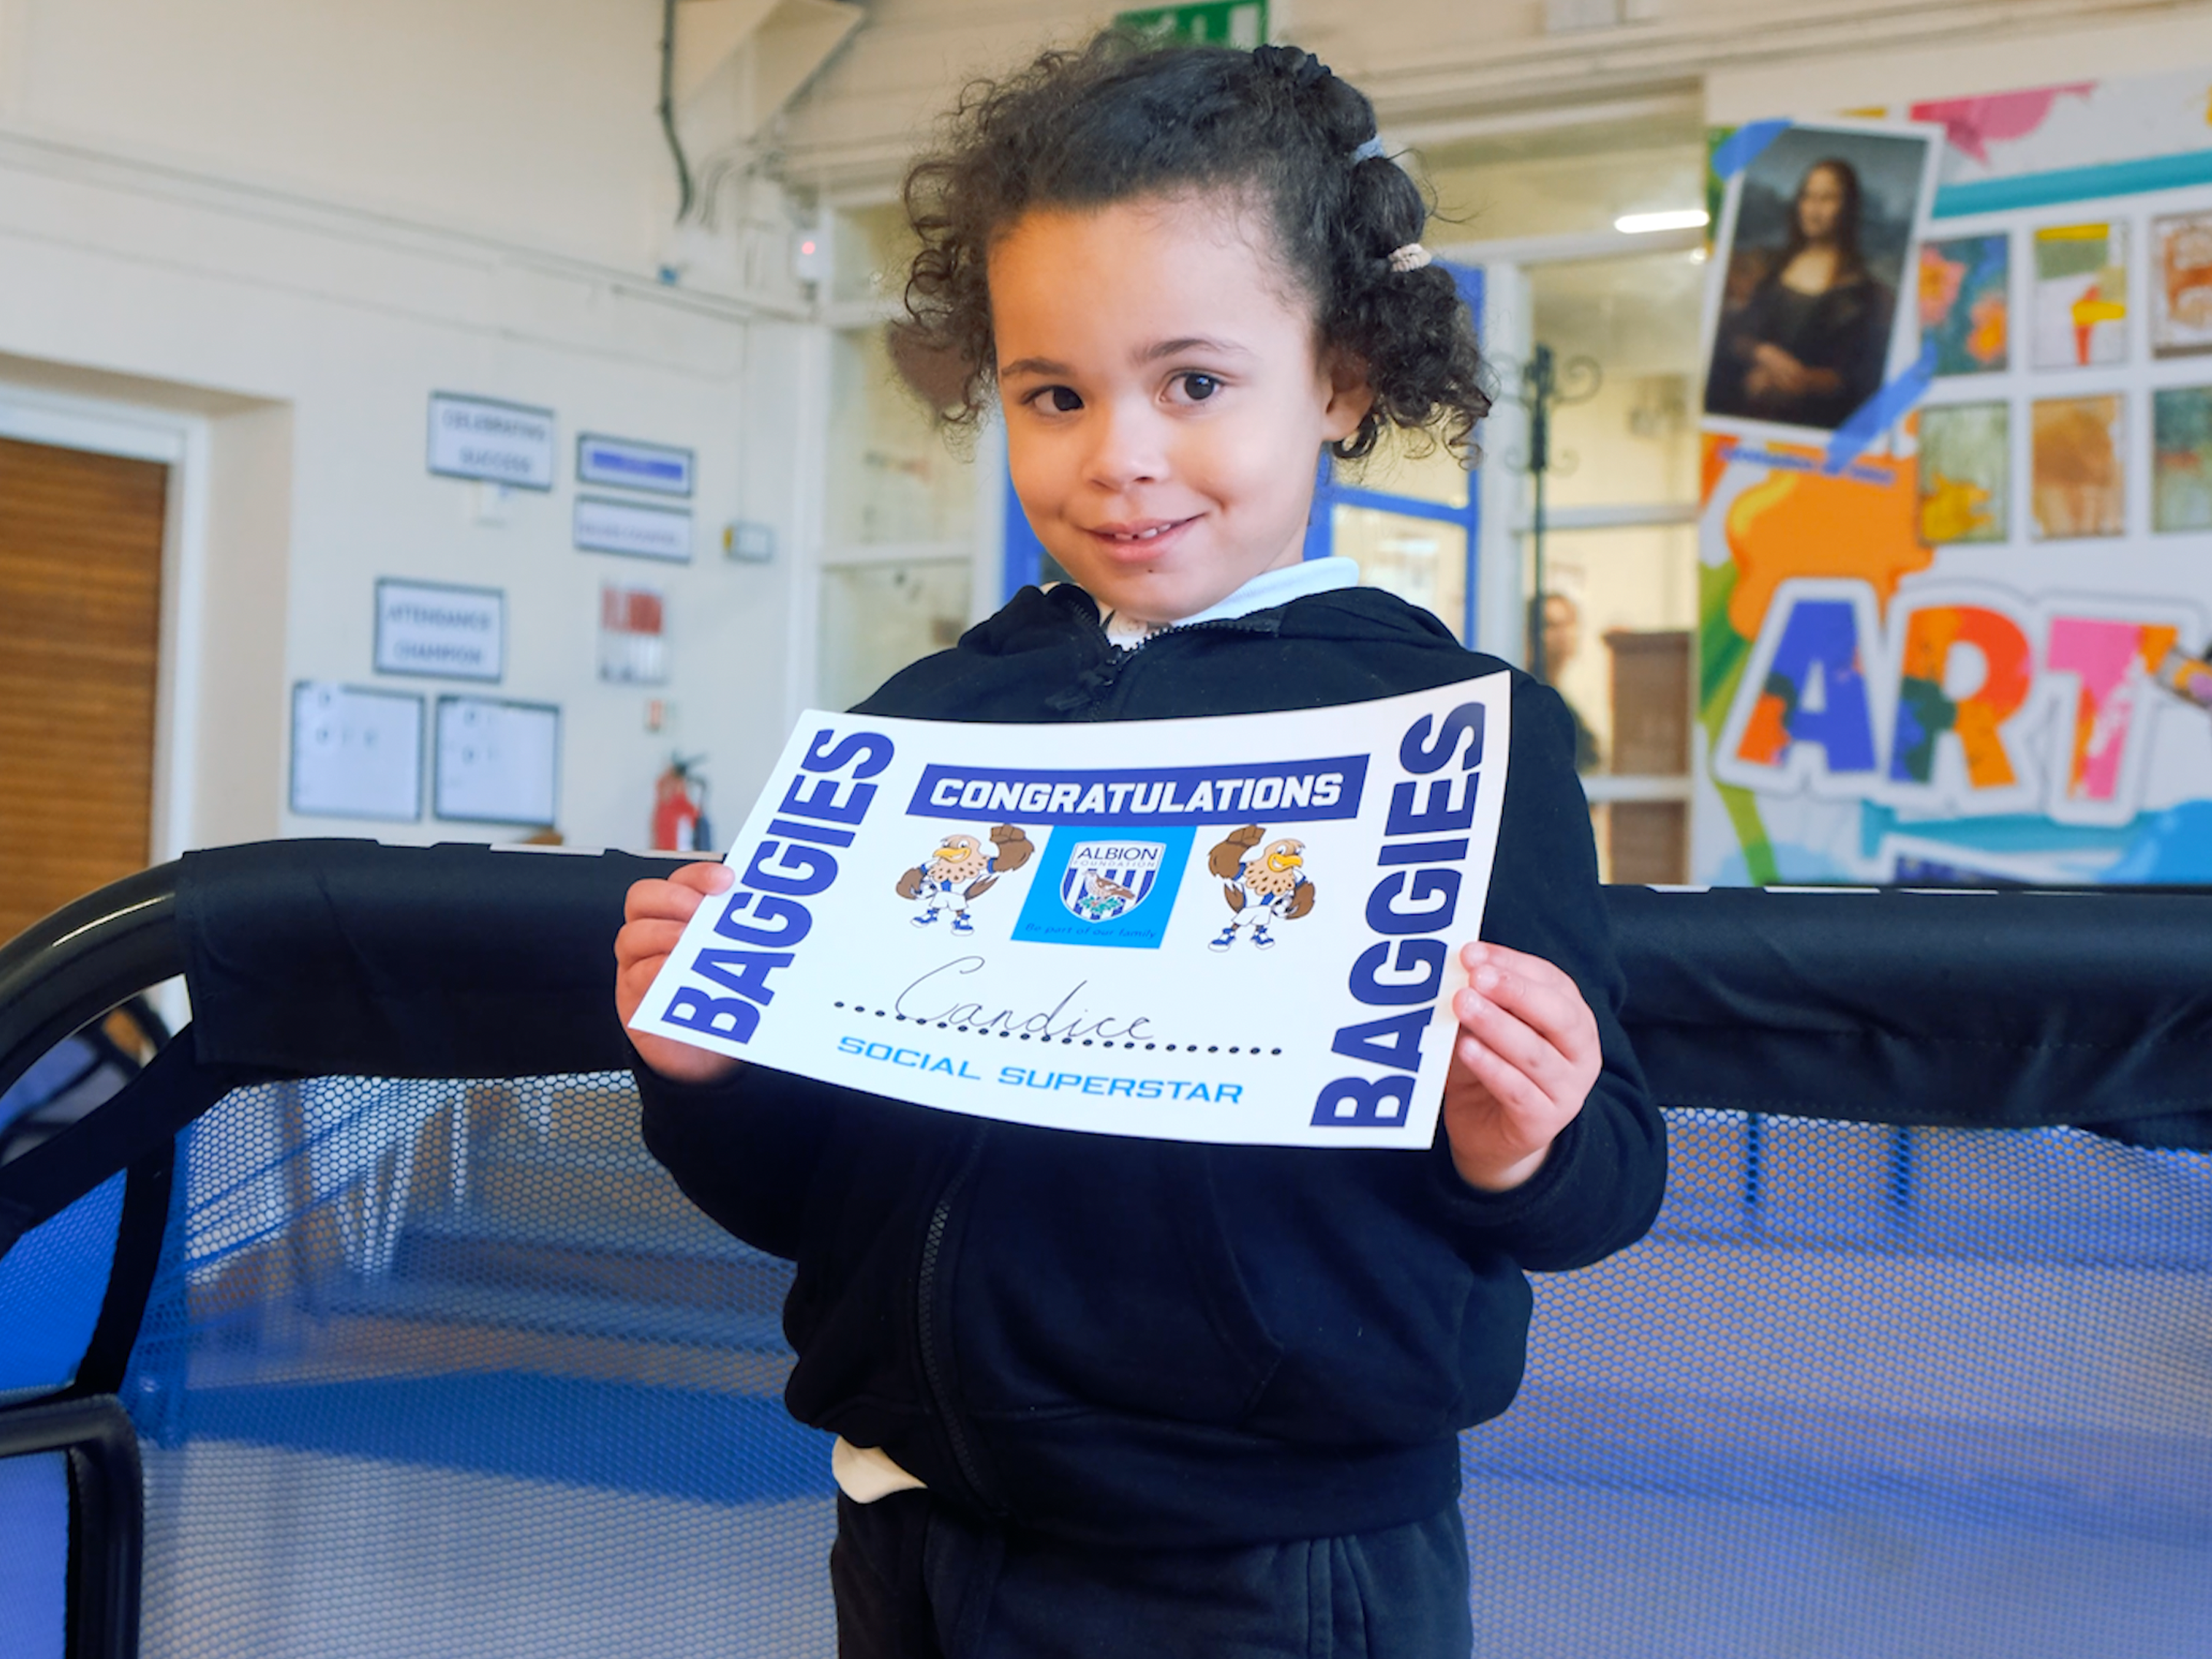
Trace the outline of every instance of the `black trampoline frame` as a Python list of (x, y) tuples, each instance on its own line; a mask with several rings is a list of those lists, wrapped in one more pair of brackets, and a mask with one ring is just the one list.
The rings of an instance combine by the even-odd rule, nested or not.
[[(214, 849), (144, 872), (77, 901), (0, 948), (0, 1090), (62, 1040), (162, 981), (184, 975), (196, 1018), (129, 1086), (85, 1118), (0, 1169), (0, 1250), (120, 1171), (128, 1171), (114, 1266), (88, 1351), (67, 1388), (0, 1409), (0, 1455), (67, 1451), (72, 1497), (69, 1652), (76, 1659), (136, 1652), (143, 1500), (136, 1432), (117, 1399), (156, 1272), (172, 1194), (177, 1133), (236, 1087), (315, 1074), (503, 1078), (623, 1069), (630, 1054), (611, 1006), (611, 941), (629, 882), (672, 868), (670, 859), (299, 840)], [(2021, 1128), (2075, 1125), (2142, 1146), (2212, 1147), (2212, 890), (1941, 891), (1607, 889), (1628, 993), (1623, 1017), (1661, 1105), (1888, 1124)], [(512, 937), (512, 967), (487, 974), (481, 942)], [(544, 1029), (516, 1035), (514, 1009), (533, 1009)]]

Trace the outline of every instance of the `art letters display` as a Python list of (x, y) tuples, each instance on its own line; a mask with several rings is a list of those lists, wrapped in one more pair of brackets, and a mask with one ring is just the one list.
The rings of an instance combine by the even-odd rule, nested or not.
[[(1699, 763), (1692, 813), (1692, 878), (1714, 882), (2142, 883), (2212, 881), (2212, 158), (2203, 138), (2212, 68), (1911, 105), (1888, 112), (1900, 136), (1941, 131), (1935, 185), (1911, 230), (1919, 289), (1881, 389), (1826, 432), (1748, 426), (1710, 398), (1702, 461)], [(1715, 164), (1745, 204), (1808, 173), (1854, 132), (1863, 147), (1882, 122), (1767, 122), (1717, 135)], [(1867, 164), (1799, 187), (1797, 241), (1875, 197)], [(1741, 281), (1717, 258), (1709, 305), (1724, 320)], [(1881, 272), (1863, 236), (1867, 282)]]
[(805, 714), (727, 855), (738, 884), (702, 904), (642, 1004), (633, 1028), (748, 1060), (942, 1109), (1063, 1129), (1215, 1143), (1418, 1148), (1431, 1144), (1455, 1024), (1449, 1002), (1467, 980), (1458, 948), (1479, 935), (1505, 782), (1510, 688), (1503, 673), (1406, 696), (1292, 714), (1066, 726), (994, 726)]

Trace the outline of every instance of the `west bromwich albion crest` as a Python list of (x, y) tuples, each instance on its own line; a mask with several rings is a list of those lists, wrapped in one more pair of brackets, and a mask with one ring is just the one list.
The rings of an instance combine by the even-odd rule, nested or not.
[(1152, 890), (1164, 866), (1169, 849), (1164, 842), (1115, 838), (1079, 842), (1071, 851), (1058, 887), (1061, 902), (1068, 912), (1083, 921), (1096, 923), (1114, 921), (1136, 909)]

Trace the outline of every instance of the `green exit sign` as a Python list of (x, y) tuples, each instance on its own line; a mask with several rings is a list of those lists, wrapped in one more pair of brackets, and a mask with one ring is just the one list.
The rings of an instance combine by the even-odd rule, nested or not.
[(1267, 38), (1267, 0), (1199, 0), (1195, 3), (1134, 9), (1118, 14), (1114, 21), (1121, 27), (1167, 41), (1249, 49), (1262, 45)]

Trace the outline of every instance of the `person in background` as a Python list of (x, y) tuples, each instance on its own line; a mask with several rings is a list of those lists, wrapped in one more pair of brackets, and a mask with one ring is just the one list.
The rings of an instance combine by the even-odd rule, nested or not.
[[(1532, 649), (1529, 658), (1547, 683), (1557, 687), (1569, 664), (1579, 652), (1581, 641), (1580, 610), (1576, 601), (1565, 593), (1554, 591), (1530, 600), (1528, 629), (1532, 644), (1540, 641), (1540, 657)], [(1561, 699), (1574, 723), (1576, 770), (1584, 774), (1597, 770), (1603, 758), (1599, 741), (1576, 705), (1561, 692)]]

